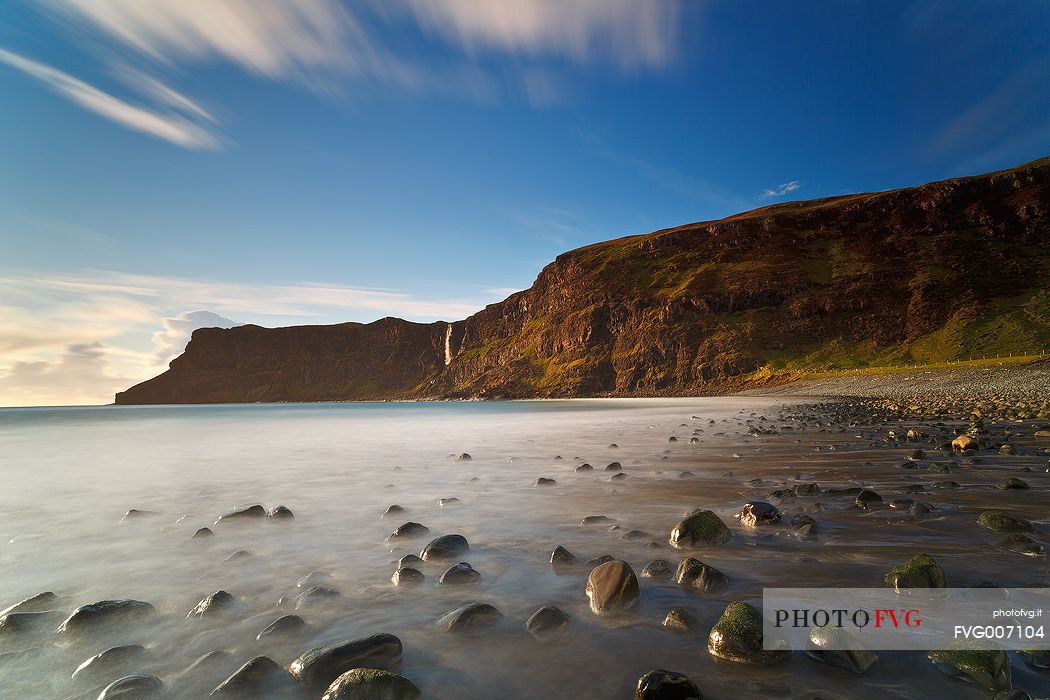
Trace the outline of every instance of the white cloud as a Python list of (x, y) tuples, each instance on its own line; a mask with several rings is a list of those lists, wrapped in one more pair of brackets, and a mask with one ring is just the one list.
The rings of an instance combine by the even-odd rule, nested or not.
[(774, 198), (784, 196), (798, 189), (801, 187), (801, 182), (796, 180), (781, 184), (775, 188), (767, 188), (762, 191), (759, 196), (759, 199), (763, 199)]
[(152, 339), (155, 347), (154, 356), (154, 363), (158, 365), (165, 365), (174, 357), (183, 352), (194, 330), (202, 328), (230, 328), (243, 324), (207, 310), (195, 310), (181, 313), (175, 316), (161, 319), (162, 329), (154, 333)]
[(582, 62), (611, 61), (624, 68), (651, 68), (665, 66), (675, 54), (677, 31), (682, 8), (679, 0), (654, 0), (646, 3), (632, 0), (516, 0), (505, 2), (479, 2), (475, 0), (410, 0), (409, 4), (423, 28), (435, 32), (471, 51), (490, 49), (513, 53), (563, 55)]
[[(78, 79), (71, 75), (48, 65), (30, 59), (0, 48), (0, 62), (5, 63), (46, 84), (57, 93), (82, 107), (124, 126), (183, 147), (193, 149), (217, 149), (221, 142), (213, 132), (175, 110), (157, 111), (131, 104)], [(178, 94), (168, 89), (173, 96)], [(160, 89), (165, 87), (158, 82)]]
[(5, 371), (0, 370), (0, 406), (39, 405), (70, 405), (111, 403), (115, 392), (122, 390), (134, 382), (132, 378), (113, 373), (107, 359), (107, 348), (99, 342), (69, 344), (54, 361), (29, 361), (17, 362)]

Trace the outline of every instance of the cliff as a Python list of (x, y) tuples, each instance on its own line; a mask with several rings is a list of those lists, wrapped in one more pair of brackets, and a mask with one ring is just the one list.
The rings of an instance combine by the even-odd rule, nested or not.
[(118, 404), (255, 401), (295, 401), (449, 397), (496, 398), (705, 394), (772, 380), (782, 372), (812, 368), (841, 368), (1028, 352), (1050, 346), (1050, 157), (1008, 170), (903, 189), (774, 205), (722, 219), (603, 242), (567, 252), (543, 269), (533, 286), (462, 321), (420, 324), (389, 318), (372, 323), (268, 329), (255, 326), (196, 330), (186, 350), (165, 373), (116, 395)]

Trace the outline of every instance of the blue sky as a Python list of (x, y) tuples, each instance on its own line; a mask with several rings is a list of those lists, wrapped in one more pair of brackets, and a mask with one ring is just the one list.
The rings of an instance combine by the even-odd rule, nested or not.
[(389, 314), (422, 321), (459, 318), (530, 284), (541, 267), (562, 251), (592, 242), (722, 216), (768, 203), (903, 186), (1002, 168), (1050, 153), (1050, 4), (1043, 2), (738, 2), (594, 0), (338, 2), (323, 0), (8, 0), (0, 15), (0, 404), (108, 402), (113, 391), (160, 371), (196, 325), (241, 322), (271, 325), (367, 321)]

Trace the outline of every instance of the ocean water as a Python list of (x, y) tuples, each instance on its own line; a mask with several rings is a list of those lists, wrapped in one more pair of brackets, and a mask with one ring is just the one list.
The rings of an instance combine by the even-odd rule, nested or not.
[[(639, 675), (659, 667), (690, 674), (708, 698), (804, 697), (985, 697), (981, 692), (942, 675), (919, 654), (888, 654), (864, 677), (813, 662), (800, 653), (776, 667), (752, 668), (716, 659), (706, 652), (706, 633), (730, 600), (759, 601), (763, 586), (878, 585), (884, 570), (920, 551), (935, 551), (949, 570), (962, 568), (984, 541), (962, 523), (969, 515), (917, 523), (832, 506), (820, 517), (825, 536), (819, 542), (801, 542), (780, 531), (746, 532), (731, 517), (743, 502), (800, 479), (816, 479), (824, 486), (866, 484), (892, 491), (908, 479), (888, 470), (901, 456), (867, 448), (876, 427), (842, 429), (778, 420), (778, 414), (795, 411), (791, 399), (716, 398), (465, 403), (393, 403), (0, 409), (0, 609), (44, 590), (60, 596), (53, 607), (64, 612), (103, 599), (133, 598), (154, 604), (157, 614), (112, 633), (73, 641), (48, 628), (0, 635), (0, 698), (95, 698), (100, 685), (75, 682), (69, 677), (82, 661), (114, 644), (143, 643), (149, 655), (126, 671), (151, 673), (165, 681), (170, 697), (191, 697), (178, 674), (204, 653), (226, 649), (230, 659), (193, 680), (211, 688), (248, 659), (265, 654), (284, 666), (316, 644), (386, 631), (399, 636), (405, 648), (401, 671), (431, 698), (630, 698)], [(667, 547), (668, 532), (684, 512), (703, 506), (716, 510), (735, 532), (731, 545), (697, 555), (730, 575), (732, 589), (714, 598), (696, 595), (669, 581), (641, 579), (642, 603), (626, 616), (596, 617), (586, 606), (586, 569), (557, 574), (547, 565), (552, 548), (563, 544), (582, 561), (606, 553), (628, 561), (638, 573), (650, 559), (677, 561), (687, 555)], [(420, 550), (429, 538), (388, 542), (388, 534), (409, 519), (437, 534), (460, 533), (471, 543), (467, 560), (483, 577), (473, 586), (437, 586), (445, 565), (423, 565), (424, 585), (398, 588), (389, 581), (399, 557)], [(505, 615), (499, 625), (479, 635), (453, 636), (434, 625), (440, 615), (468, 601), (490, 602)], [(983, 555), (980, 577), (1030, 585), (1046, 576), (1026, 559)], [(573, 618), (564, 634), (552, 641), (536, 641), (523, 630), (528, 615), (552, 602)], [(288, 506), (296, 516), (290, 521), (257, 520), (212, 525), (223, 512), (252, 503)], [(314, 571), (325, 571), (339, 598), (294, 610), (298, 580)], [(221, 588), (235, 596), (238, 606), (214, 620), (186, 620), (186, 613), (203, 597)], [(259, 630), (290, 611), (302, 615), (309, 627), (297, 636), (256, 641)], [(661, 628), (660, 620), (672, 606), (687, 607), (700, 621), (701, 632), (683, 636)], [(980, 509), (991, 496), (976, 494), (943, 503), (946, 510)], [(779, 436), (748, 436), (747, 424), (780, 425)], [(580, 525), (586, 515), (605, 515), (621, 527)], [(628, 479), (612, 482), (604, 466), (619, 461)], [(213, 527), (214, 538), (190, 539), (197, 527)], [(392, 503), (408, 509), (402, 516), (380, 517)], [(1045, 678), (1020, 669), (1016, 676), (1032, 685)], [(744, 486), (753, 477), (768, 481), (764, 491)], [(150, 514), (121, 523), (129, 508)], [(1033, 514), (1045, 506), (1045, 497), (1027, 504)], [(596, 468), (591, 474), (574, 471), (584, 460)], [(539, 476), (556, 479), (554, 486), (535, 486)], [(630, 529), (648, 534), (621, 542)], [(443, 497), (460, 502), (439, 508)]]

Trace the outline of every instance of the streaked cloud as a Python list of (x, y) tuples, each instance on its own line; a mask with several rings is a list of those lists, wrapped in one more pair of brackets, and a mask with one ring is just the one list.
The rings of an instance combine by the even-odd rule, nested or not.
[(115, 392), (125, 389), (134, 379), (115, 372), (109, 365), (106, 347), (98, 342), (69, 344), (58, 357), (50, 361), (20, 361), (0, 373), (0, 406), (39, 405), (75, 405), (111, 403)]
[(801, 182), (796, 180), (781, 184), (774, 188), (767, 188), (762, 191), (758, 198), (763, 199), (775, 198), (784, 196), (801, 188)]
[(659, 68), (670, 62), (677, 50), (677, 30), (683, 5), (677, 0), (656, 0), (649, 2), (630, 0), (516, 0), (510, 2), (479, 2), (475, 0), (409, 0), (409, 4), (420, 25), (471, 52), (486, 50), (533, 55), (562, 55), (583, 63), (609, 62), (626, 69)]
[(48, 85), (53, 91), (86, 109), (126, 127), (186, 148), (197, 149), (217, 149), (221, 142), (213, 132), (174, 109), (162, 111), (134, 105), (53, 67), (0, 48), (0, 61)]

